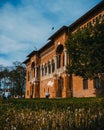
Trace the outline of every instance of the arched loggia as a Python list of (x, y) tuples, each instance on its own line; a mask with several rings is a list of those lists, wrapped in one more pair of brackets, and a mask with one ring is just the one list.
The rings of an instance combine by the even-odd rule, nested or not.
[(57, 68), (59, 68), (64, 64), (62, 62), (64, 61), (60, 59), (64, 58), (63, 57), (63, 52), (64, 48), (62, 44), (61, 44), (57, 47), (56, 52), (56, 56), (57, 54), (56, 60), (57, 64)]

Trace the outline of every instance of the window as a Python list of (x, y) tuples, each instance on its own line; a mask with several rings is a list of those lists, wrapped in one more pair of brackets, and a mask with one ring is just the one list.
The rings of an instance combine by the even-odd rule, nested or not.
[(27, 90), (27, 96), (29, 96), (29, 90)]
[(30, 72), (28, 70), (28, 81), (30, 81)]
[(42, 64), (42, 76), (44, 76), (44, 68)]
[(52, 60), (52, 72), (56, 71), (55, 70), (55, 64), (53, 58)]
[(99, 18), (100, 20), (102, 17), (100, 13)]
[(56, 52), (57, 58), (56, 56), (57, 65), (57, 69), (61, 67), (62, 66), (61, 59), (63, 52), (64, 47), (63, 46), (61, 43), (60, 45), (58, 45)]
[(60, 68), (61, 58), (61, 56), (59, 54), (57, 57), (57, 68)]
[(33, 61), (31, 65), (31, 70), (32, 76), (35, 76), (35, 63)]
[(51, 72), (51, 66), (49, 61), (48, 63), (48, 71), (49, 75)]
[(63, 67), (64, 65), (64, 54), (63, 56)]
[(47, 73), (47, 65), (45, 63), (45, 76)]
[(99, 78), (95, 78), (93, 81), (94, 85), (94, 88), (100, 88), (101, 86), (100, 79)]
[(104, 20), (104, 14), (102, 14), (102, 20)]
[(93, 20), (93, 24), (95, 24), (95, 17)]
[(88, 89), (88, 80), (87, 79), (83, 79), (83, 89)]

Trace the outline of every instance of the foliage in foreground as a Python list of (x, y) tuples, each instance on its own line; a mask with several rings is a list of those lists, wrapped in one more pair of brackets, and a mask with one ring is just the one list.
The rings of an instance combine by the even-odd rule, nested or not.
[(102, 98), (89, 98), (87, 99), (51, 99), (53, 100), (49, 99), (27, 100), (1, 100), (0, 107), (0, 129), (5, 130), (99, 130), (104, 130), (104, 99)]
[(104, 72), (104, 38), (104, 19), (98, 19), (95, 24), (96, 25), (92, 25), (90, 24), (89, 26), (82, 29), (77, 30), (77, 32), (75, 33), (69, 33), (69, 37), (66, 43), (66, 45), (71, 61), (70, 65), (68, 66), (68, 70), (70, 74), (74, 73), (74, 74), (88, 79), (88, 78), (92, 79), (98, 77), (98, 74), (103, 74)]

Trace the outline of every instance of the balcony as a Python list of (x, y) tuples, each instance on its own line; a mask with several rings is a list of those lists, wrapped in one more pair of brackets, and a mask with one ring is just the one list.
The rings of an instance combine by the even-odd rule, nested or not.
[(34, 83), (39, 81), (39, 79), (34, 77), (34, 79), (33, 77), (30, 81), (31, 84), (35, 84)]
[(54, 75), (58, 75), (59, 76), (66, 71), (66, 67), (64, 65), (63, 67), (56, 69), (53, 73), (47, 74), (49, 73), (45, 74), (47, 75), (41, 76), (40, 80), (44, 80), (49, 79), (54, 77)]

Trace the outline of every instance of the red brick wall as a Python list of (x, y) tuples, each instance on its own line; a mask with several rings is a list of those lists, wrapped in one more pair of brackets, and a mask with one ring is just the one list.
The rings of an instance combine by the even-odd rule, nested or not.
[(95, 95), (95, 88), (93, 86), (93, 80), (88, 80), (88, 89), (83, 89), (83, 79), (77, 76), (73, 76), (72, 81), (73, 79), (73, 97), (94, 97)]

